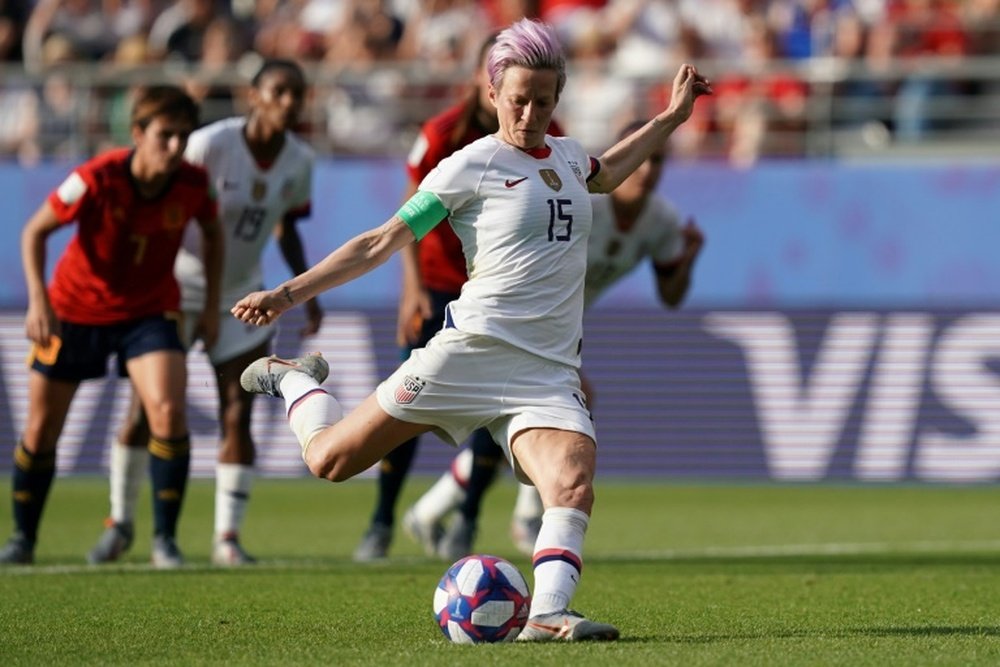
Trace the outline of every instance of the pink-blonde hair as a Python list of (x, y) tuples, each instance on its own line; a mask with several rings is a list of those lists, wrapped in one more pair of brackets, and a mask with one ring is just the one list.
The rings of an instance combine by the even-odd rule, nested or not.
[(505, 71), (510, 67), (518, 66), (533, 70), (544, 69), (553, 69), (557, 74), (556, 96), (559, 96), (566, 82), (566, 65), (564, 52), (555, 30), (551, 25), (535, 20), (525, 18), (514, 23), (499, 33), (495, 43), (489, 52), (487, 63), (487, 72), (494, 88), (499, 88)]

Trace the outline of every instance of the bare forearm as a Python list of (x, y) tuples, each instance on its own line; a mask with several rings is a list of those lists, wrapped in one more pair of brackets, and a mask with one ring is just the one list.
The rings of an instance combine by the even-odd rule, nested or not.
[(592, 192), (610, 193), (619, 185), (647, 159), (655, 151), (662, 146), (673, 132), (683, 121), (673, 113), (665, 111), (638, 130), (613, 146), (600, 157), (601, 170), (591, 183), (590, 188)]
[(44, 275), (44, 268), (46, 260), (46, 252), (44, 239), (40, 239), (31, 234), (22, 241), (22, 258), (27, 292), (29, 300), (42, 299), (47, 299)]
[(386, 262), (395, 252), (414, 240), (413, 235), (401, 220), (395, 217), (384, 225), (354, 237), (311, 268), (276, 287), (274, 292), (283, 297), (291, 306), (315, 297), (323, 292), (348, 282), (367, 273)]
[(22, 232), (21, 239), (21, 252), (24, 275), (29, 301), (48, 300), (45, 282), (45, 269), (47, 258), (46, 242), (48, 237), (57, 224), (46, 203), (34, 215), (29, 221)]
[(308, 265), (305, 258), (305, 254), (300, 236), (296, 228), (292, 227), (281, 234), (278, 245), (286, 264), (294, 276), (303, 273), (308, 270)]
[(662, 277), (658, 277), (658, 291), (662, 302), (670, 308), (678, 308), (683, 302), (689, 289), (691, 282), (691, 275), (689, 270), (682, 273), (679, 272), (668, 278)]

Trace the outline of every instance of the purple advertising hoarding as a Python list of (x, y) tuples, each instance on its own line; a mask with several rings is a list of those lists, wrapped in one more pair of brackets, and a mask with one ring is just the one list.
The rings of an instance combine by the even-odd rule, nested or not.
[[(697, 310), (670, 313), (639, 309), (601, 309), (586, 317), (584, 371), (596, 389), (592, 402), (599, 440), (599, 468), (602, 475), (737, 479), (986, 482), (1000, 476), (1000, 314), (982, 311), (853, 310), (849, 311)], [(397, 366), (393, 310), (328, 313), (321, 336), (304, 344), (297, 339), (294, 312), (284, 326), (276, 351), (292, 355), (305, 348), (322, 350), (331, 363), (330, 389), (349, 410)], [(119, 380), (88, 382), (80, 391), (60, 446), (60, 473), (101, 472), (106, 465), (108, 447), (127, 403), (127, 387)], [(2, 448), (11, 451), (27, 405), (23, 363), (27, 347), (19, 333), (20, 316), (0, 317), (0, 380), (0, 417), (13, 425)], [(190, 396), (194, 475), (211, 476), (217, 439), (214, 380), (201, 352), (191, 354)], [(260, 400), (255, 403), (254, 431), (259, 450), (259, 465), (264, 475), (305, 475), (296, 444), (286, 424), (281, 401)], [(455, 450), (428, 434), (417, 456), (416, 471), (435, 473), (445, 470)], [(9, 468), (10, 456), (0, 457), (0, 468)]]

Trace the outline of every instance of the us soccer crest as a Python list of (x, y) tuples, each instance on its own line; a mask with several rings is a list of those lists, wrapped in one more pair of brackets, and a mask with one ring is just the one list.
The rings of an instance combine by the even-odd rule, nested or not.
[(539, 169), (539, 174), (545, 184), (553, 190), (558, 192), (562, 187), (562, 182), (557, 172), (551, 169)]
[(420, 379), (410, 375), (406, 375), (395, 389), (394, 398), (397, 404), (404, 405), (412, 403), (420, 392), (425, 387), (426, 382)]
[(260, 201), (267, 195), (267, 185), (265, 181), (261, 180), (254, 180), (251, 191), (252, 198), (256, 201)]

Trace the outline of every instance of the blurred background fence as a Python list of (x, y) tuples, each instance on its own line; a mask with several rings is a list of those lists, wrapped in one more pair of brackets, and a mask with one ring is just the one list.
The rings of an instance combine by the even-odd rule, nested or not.
[[(745, 168), (764, 158), (885, 160), (890, 159), (994, 159), (1000, 136), (1000, 55), (943, 62), (938, 57), (896, 61), (874, 71), (863, 62), (837, 58), (816, 58), (803, 61), (773, 61), (751, 70), (745, 63), (711, 60), (697, 64), (714, 81), (717, 95), (702, 102), (690, 124), (680, 131), (673, 142), (675, 160), (722, 160)], [(218, 92), (202, 100), (202, 117), (206, 122), (242, 112), (247, 73), (236, 67), (207, 75), (192, 64), (172, 63), (123, 68), (66, 63), (45, 72), (31, 73), (18, 66), (0, 66), (0, 156), (27, 166), (49, 161), (76, 161), (108, 147), (128, 143), (128, 99), (134, 85), (186, 81)], [(412, 63), (376, 66), (362, 70), (307, 65), (312, 84), (301, 133), (322, 156), (402, 157), (409, 150), (423, 121), (453, 102), (467, 86), (467, 71), (437, 71)], [(632, 118), (650, 116), (665, 105), (671, 71), (662, 66), (656, 74), (618, 76), (608, 62), (571, 65), (566, 93), (557, 113), (560, 122), (595, 154), (612, 143), (616, 129)]]

